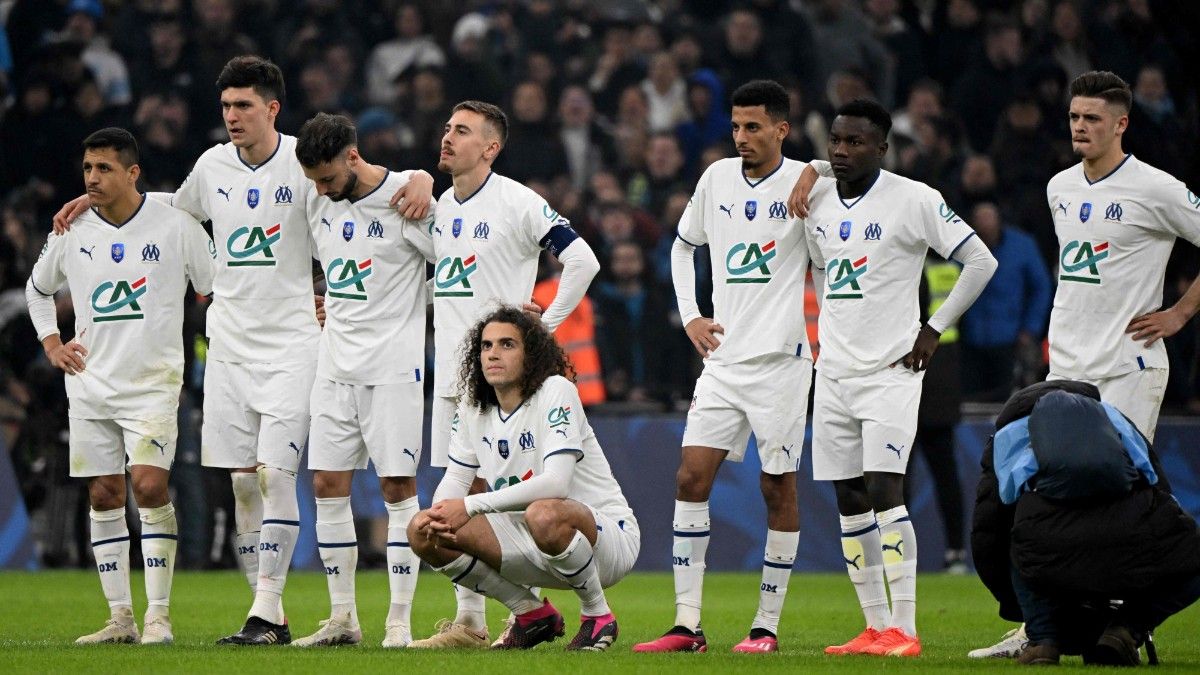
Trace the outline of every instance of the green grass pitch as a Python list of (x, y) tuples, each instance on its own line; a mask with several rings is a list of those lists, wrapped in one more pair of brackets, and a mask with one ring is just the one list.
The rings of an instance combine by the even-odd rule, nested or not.
[[(990, 643), (1009, 627), (995, 615), (995, 604), (976, 578), (929, 574), (919, 577), (918, 625), (926, 652), (918, 659), (824, 656), (822, 647), (849, 639), (861, 629), (862, 621), (850, 583), (843, 575), (796, 574), (792, 577), (781, 630), (781, 653), (770, 655), (733, 655), (729, 649), (746, 634), (758, 600), (757, 574), (711, 573), (706, 577), (704, 617), (711, 652), (704, 654), (640, 655), (630, 652), (632, 644), (655, 637), (668, 627), (673, 616), (673, 592), (670, 574), (634, 574), (609, 591), (609, 600), (621, 623), (618, 644), (606, 654), (565, 653), (562, 648), (578, 626), (578, 604), (572, 594), (553, 590), (549, 595), (567, 619), (567, 638), (521, 653), (392, 651), (379, 648), (387, 604), (387, 581), (383, 571), (358, 574), (357, 592), (364, 645), (311, 651), (285, 647), (256, 648), (216, 647), (214, 640), (239, 628), (251, 599), (243, 578), (235, 572), (186, 572), (175, 575), (172, 614), (177, 643), (170, 647), (111, 646), (76, 647), (73, 638), (99, 628), (108, 615), (94, 572), (0, 573), (0, 672), (95, 672), (356, 673), (395, 671), (447, 675), (505, 673), (644, 672), (689, 674), (693, 672), (839, 672), (912, 671), (973, 672), (1010, 670), (1019, 666), (1010, 662), (972, 662), (964, 657), (967, 650)], [(1195, 605), (1160, 628), (1156, 639), (1163, 670), (1195, 672), (1200, 666), (1200, 610)], [(289, 578), (285, 603), (295, 638), (313, 632), (329, 610), (324, 577), (314, 573), (296, 573)], [(428, 636), (436, 620), (453, 612), (453, 595), (446, 580), (423, 569), (414, 610), (415, 636)], [(489, 601), (492, 635), (496, 635), (507, 611)], [(141, 574), (134, 576), (135, 615), (144, 612)], [(1078, 657), (1065, 657), (1063, 665), (1081, 667)]]

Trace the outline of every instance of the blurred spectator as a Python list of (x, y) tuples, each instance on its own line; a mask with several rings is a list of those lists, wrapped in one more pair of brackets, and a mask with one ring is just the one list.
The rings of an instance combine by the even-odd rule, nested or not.
[(892, 135), (905, 137), (911, 142), (918, 142), (918, 135), (916, 131), (919, 124), (944, 114), (943, 88), (933, 79), (924, 79), (913, 84), (908, 93), (905, 107), (894, 112), (892, 118), (893, 123), (892, 130)]
[(0, 162), (0, 191), (28, 189), (40, 214), (44, 214), (52, 203), (69, 199), (79, 193), (78, 160), (82, 153), (77, 147), (70, 147), (70, 139), (78, 132), (70, 127), (69, 119), (54, 107), (55, 96), (52, 81), (31, 75), (19, 87), (17, 103), (0, 122), (0, 153), (5, 159)]
[(532, 180), (549, 181), (568, 172), (567, 159), (562, 145), (548, 116), (547, 94), (541, 85), (532, 81), (525, 81), (517, 85), (513, 91), (509, 128), (509, 139), (504, 152), (498, 157), (495, 168), (500, 173), (520, 182)]
[(108, 40), (99, 25), (104, 17), (104, 9), (100, 0), (71, 0), (66, 7), (67, 20), (61, 36), (64, 40), (78, 43), (84, 46), (80, 57), (94, 77), (105, 106), (126, 106), (132, 101), (132, 95), (129, 74), (124, 59), (110, 48)]
[(678, 35), (670, 46), (670, 51), (675, 60), (681, 75), (690, 81), (692, 76), (701, 66), (703, 55), (703, 50), (700, 40), (694, 33), (685, 32)]
[(808, 97), (818, 97), (823, 82), (818, 81), (816, 73), (818, 61), (812, 28), (804, 13), (797, 10), (798, 3), (787, 0), (751, 0), (749, 7), (758, 15), (764, 34), (764, 44), (767, 53), (773, 55), (783, 73), (796, 81)]
[(1018, 69), (1023, 57), (1020, 31), (1015, 23), (1007, 19), (997, 18), (989, 21), (984, 42), (985, 53), (965, 70), (956, 82), (953, 97), (955, 102), (954, 109), (965, 126), (967, 140), (975, 151), (983, 151), (989, 147), (995, 134), (996, 124), (1005, 106), (1015, 93), (1018, 85), (1019, 75)]
[(74, 131), (73, 140), (80, 142), (91, 132), (108, 127), (127, 127), (130, 120), (123, 109), (107, 106), (99, 84), (89, 71), (73, 92), (72, 105), (69, 111), (67, 125)]
[[(1005, 226), (997, 205), (983, 201), (972, 210), (968, 221), (999, 263), (997, 270), (977, 300), (964, 314), (961, 320), (964, 394), (968, 400), (1004, 402), (1019, 383), (1014, 383), (1014, 373), (1022, 363), (1040, 362), (1042, 341), (1049, 316), (1051, 293), (1049, 274), (1032, 238), (1017, 228)], [(1044, 375), (1039, 371), (1031, 379)]]
[(1156, 65), (1147, 65), (1140, 70), (1133, 88), (1134, 104), (1129, 116), (1129, 125), (1123, 137), (1123, 146), (1126, 151), (1134, 154), (1140, 159), (1174, 176), (1181, 177), (1187, 176), (1196, 155), (1196, 138), (1193, 129), (1186, 128), (1181, 122), (1173, 99), (1168, 89), (1163, 69)]
[(699, 69), (690, 75), (687, 92), (689, 115), (690, 119), (682, 123), (676, 131), (685, 153), (685, 162), (691, 172), (696, 174), (695, 167), (702, 149), (719, 140), (730, 137), (730, 108), (725, 97), (725, 90), (716, 74), (710, 69)]
[(395, 38), (377, 45), (372, 51), (365, 69), (368, 101), (376, 105), (391, 105), (395, 100), (396, 93), (393, 84), (397, 77), (413, 66), (444, 66), (446, 58), (443, 52), (425, 30), (424, 19), (418, 4), (406, 2), (397, 7), (394, 14)]
[[(214, 85), (224, 65), (234, 56), (257, 53), (257, 46), (249, 37), (238, 31), (237, 12), (232, 0), (194, 0), (192, 4), (195, 21), (191, 41), (195, 56), (197, 70), (196, 75), (203, 96), (205, 92), (212, 94)], [(194, 121), (211, 130), (208, 135), (211, 140), (218, 142), (229, 141), (220, 117), (213, 114)], [(211, 110), (217, 111), (215, 104)]]
[(617, 111), (629, 87), (638, 85), (645, 75), (645, 68), (636, 61), (636, 54), (631, 46), (631, 32), (628, 26), (621, 24), (613, 24), (606, 29), (603, 36), (602, 50), (588, 81), (588, 85), (593, 95), (596, 108), (604, 115), (612, 116)]
[(947, 117), (936, 117), (925, 121), (917, 127), (918, 149), (909, 168), (901, 164), (900, 171), (903, 175), (925, 183), (945, 194), (950, 192), (958, 178), (964, 160), (961, 148), (959, 127), (955, 121)]
[[(352, 10), (341, 6), (338, 0), (302, 0), (298, 3), (293, 0), (289, 9), (272, 28), (272, 35), (259, 34), (260, 42), (273, 41), (275, 57), (287, 76), (293, 76), (298, 68), (311, 61), (324, 45), (340, 40), (356, 44), (361, 41), (356, 25), (351, 19)], [(241, 24), (251, 30), (257, 23), (243, 15)], [(254, 10), (243, 3), (243, 13)]]
[(637, 85), (626, 87), (621, 94), (615, 119), (612, 124), (614, 139), (618, 154), (618, 162), (616, 168), (623, 173), (628, 174), (643, 167), (643, 152), (649, 138), (649, 106), (645, 95)]
[[(779, 79), (784, 71), (782, 65), (775, 60), (776, 54), (769, 52), (764, 42), (762, 19), (749, 8), (735, 8), (724, 19), (723, 41), (717, 51), (713, 66), (720, 77), (726, 91), (730, 91), (747, 82), (757, 79)], [(722, 104), (728, 107), (725, 100)]]
[(411, 168), (423, 168), (436, 176), (440, 175), (436, 169), (437, 159), (445, 126), (449, 118), (453, 104), (446, 95), (442, 69), (431, 66), (420, 66), (413, 70), (409, 84), (409, 93), (397, 104), (396, 109), (402, 122), (401, 145), (408, 153), (407, 166)]
[(133, 119), (139, 144), (142, 190), (172, 192), (181, 185), (200, 150), (195, 146), (187, 132), (189, 125), (189, 111), (187, 103), (179, 92), (169, 91), (145, 96), (141, 99)]
[(997, 174), (992, 160), (986, 155), (974, 155), (967, 158), (963, 164), (956, 191), (946, 197), (952, 200), (951, 206), (959, 213), (971, 213), (977, 204), (984, 202), (996, 202), (999, 197), (997, 190)]
[(883, 45), (877, 40), (860, 11), (849, 0), (817, 0), (811, 3), (811, 20), (819, 65), (816, 76), (818, 82), (826, 82), (838, 72), (855, 71), (865, 74), (868, 88), (876, 98), (890, 108), (893, 102), (894, 82), (893, 63)]
[(820, 114), (807, 108), (805, 94), (800, 86), (793, 84), (787, 87), (790, 102), (789, 119), (789, 132), (782, 146), (784, 156), (789, 158), (807, 162), (815, 158), (825, 158), (827, 154), (827, 132)]
[(488, 19), (479, 13), (471, 13), (463, 16), (455, 23), (451, 40), (452, 45), (444, 75), (447, 95), (454, 102), (471, 99), (499, 104), (503, 102), (507, 85), (503, 76), (492, 60), (487, 40), (489, 29)]
[(908, 98), (911, 87), (928, 75), (922, 55), (922, 47), (919, 36), (905, 21), (900, 15), (900, 0), (867, 0), (865, 4), (866, 16), (876, 40), (886, 47), (886, 58), (893, 75), (893, 86), (891, 94), (880, 100), (889, 108)]
[(641, 88), (647, 99), (648, 105), (648, 123), (650, 132), (671, 131), (689, 119), (687, 95), (687, 86), (680, 74), (673, 58), (669, 52), (658, 52), (651, 59), (647, 77), (641, 82)]
[(149, 49), (145, 57), (131, 62), (133, 89), (140, 96), (171, 90), (181, 92), (194, 115), (211, 109), (213, 82), (197, 82), (194, 73), (196, 67), (186, 32), (179, 15), (171, 14), (156, 14), (149, 17), (147, 26)]
[(1056, 247), (1049, 211), (1046, 202), (1046, 184), (1060, 167), (1054, 141), (1045, 134), (1041, 122), (1041, 112), (1036, 102), (1028, 96), (1020, 95), (1006, 106), (991, 148), (999, 184), (1004, 186), (1009, 210), (1018, 223), (1028, 231), (1037, 233), (1042, 240), (1040, 245), (1044, 251)]
[(945, 86), (950, 86), (959, 81), (964, 70), (982, 55), (979, 45), (983, 41), (982, 14), (975, 0), (949, 0), (946, 4), (944, 19), (938, 18), (925, 31), (927, 38), (927, 51), (930, 55), (930, 65), (935, 78)]
[(1079, 9), (1073, 0), (1059, 0), (1053, 7), (1051, 21), (1051, 33), (1047, 47), (1049, 53), (1057, 64), (1061, 67), (1069, 81), (1081, 74), (1094, 69), (1089, 53), (1089, 48)]
[(358, 106), (358, 102), (341, 87), (331, 68), (324, 61), (314, 60), (303, 66), (299, 72), (298, 91), (294, 91), (291, 105), (284, 109), (282, 116), (286, 121), (280, 125), (283, 131), (295, 133), (303, 123), (319, 112), (327, 112), (333, 114), (345, 114), (352, 117)]
[(558, 137), (564, 151), (572, 185), (581, 191), (588, 185), (593, 175), (603, 167), (612, 165), (615, 159), (615, 152), (611, 136), (595, 121), (595, 112), (590, 95), (584, 86), (572, 85), (565, 88), (560, 96), (558, 112), (560, 124)]
[(644, 163), (644, 170), (636, 173), (629, 179), (626, 186), (627, 198), (630, 204), (652, 213), (660, 212), (665, 204), (670, 193), (685, 186), (682, 175), (683, 157), (677, 138), (670, 133), (659, 133), (651, 136), (645, 148)]
[[(398, 120), (390, 110), (380, 107), (373, 107), (365, 110), (356, 118), (355, 123), (360, 154), (371, 162), (396, 171), (402, 171), (413, 167), (406, 164), (404, 151), (399, 137)], [(435, 197), (440, 193), (435, 188)]]

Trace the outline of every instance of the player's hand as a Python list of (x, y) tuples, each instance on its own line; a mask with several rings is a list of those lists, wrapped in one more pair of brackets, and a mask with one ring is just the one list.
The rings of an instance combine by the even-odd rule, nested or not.
[(88, 351), (85, 347), (73, 340), (65, 344), (60, 343), (56, 346), (46, 350), (46, 354), (52, 365), (69, 375), (75, 375), (85, 370), (85, 361)]
[(394, 193), (389, 203), (391, 207), (396, 208), (400, 215), (407, 219), (414, 220), (421, 220), (428, 214), (430, 205), (432, 200), (433, 178), (430, 174), (422, 170), (418, 170), (413, 173), (407, 183)]
[(72, 200), (64, 205), (53, 217), (53, 230), (55, 234), (61, 235), (70, 229), (70, 224), (80, 215), (91, 207), (91, 202), (88, 196), (84, 194)]
[(322, 295), (314, 295), (315, 311), (319, 325), (323, 328), (326, 320), (325, 301), (325, 297)]
[(816, 170), (807, 164), (793, 187), (788, 199), (789, 212), (796, 217), (807, 218), (809, 214), (809, 196), (819, 176)]
[(1175, 335), (1187, 323), (1188, 319), (1182, 311), (1173, 307), (1168, 309), (1151, 313), (1134, 318), (1128, 325), (1125, 331), (1128, 334), (1132, 334), (1131, 339), (1138, 341), (1145, 340), (1144, 347), (1151, 347), (1156, 340)]
[(927, 324), (923, 324), (914, 343), (912, 350), (901, 359), (892, 365), (892, 367), (901, 362), (904, 367), (917, 372), (923, 371), (928, 367), (931, 357), (939, 345), (940, 333)]
[(544, 312), (543, 308), (533, 302), (526, 302), (521, 307), (522, 311), (532, 319), (537, 322), (541, 322), (543, 313)]
[(720, 345), (720, 340), (715, 336), (724, 334), (724, 328), (707, 317), (699, 317), (689, 322), (685, 328), (686, 334), (699, 354), (705, 358)]
[(468, 522), (470, 518), (466, 511), (465, 500), (460, 498), (440, 501), (428, 510), (431, 521), (428, 528), (449, 541), (453, 541), (453, 533)]

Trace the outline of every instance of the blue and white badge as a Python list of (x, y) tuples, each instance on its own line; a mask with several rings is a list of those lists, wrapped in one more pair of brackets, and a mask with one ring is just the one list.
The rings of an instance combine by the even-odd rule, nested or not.
[(745, 204), (745, 215), (747, 219), (752, 221), (755, 217), (757, 212), (757, 202), (754, 200), (748, 200)]
[(454, 238), (458, 238), (462, 232), (463, 224), (463, 218), (454, 218), (452, 225), (452, 235)]
[(497, 442), (497, 447), (498, 453), (502, 459), (508, 459), (510, 455), (509, 445), (507, 440), (502, 439)]
[(260, 191), (256, 188), (252, 188), (247, 190), (247, 204), (252, 209), (258, 206), (260, 199)]
[(352, 221), (345, 221), (343, 225), (343, 231), (342, 229), (343, 238), (348, 242), (354, 237), (355, 223)]
[(1090, 202), (1085, 202), (1080, 206), (1079, 217), (1081, 222), (1087, 222), (1091, 214), (1092, 206)]
[(852, 225), (852, 221), (846, 220), (848, 221), (842, 221), (839, 228), (839, 237), (844, 241), (848, 240), (851, 234)]
[(111, 249), (111, 256), (115, 263), (119, 263), (123, 260), (125, 252), (125, 247), (123, 243), (113, 243)]

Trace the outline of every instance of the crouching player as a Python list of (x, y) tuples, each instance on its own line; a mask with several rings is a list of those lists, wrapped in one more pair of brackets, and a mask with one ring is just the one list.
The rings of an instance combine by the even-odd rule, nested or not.
[[(465, 388), (451, 430), (448, 468), (433, 498), (433, 507), (417, 514), (409, 525), (409, 540), (415, 554), (455, 582), (502, 602), (515, 614), (515, 624), (496, 649), (526, 649), (564, 635), (564, 619), (548, 600), (541, 601), (529, 587), (573, 589), (581, 600), (581, 627), (567, 649), (599, 651), (609, 648), (617, 638), (618, 628), (603, 591), (629, 573), (640, 551), (640, 528), (586, 419), (576, 388), (566, 377), (567, 359), (547, 329), (517, 308), (505, 306), (487, 316), (469, 332), (460, 374)], [(477, 472), (492, 488), (490, 492), (468, 496), (468, 489)]]

